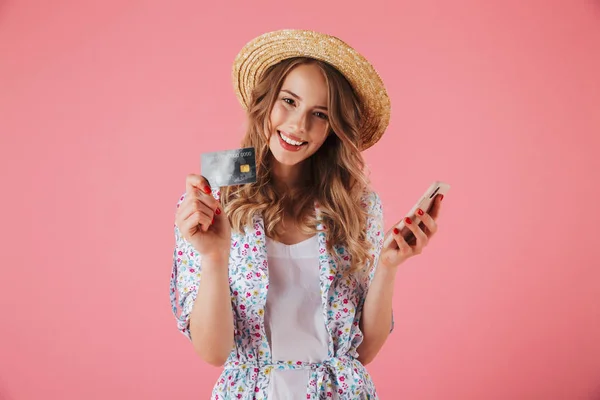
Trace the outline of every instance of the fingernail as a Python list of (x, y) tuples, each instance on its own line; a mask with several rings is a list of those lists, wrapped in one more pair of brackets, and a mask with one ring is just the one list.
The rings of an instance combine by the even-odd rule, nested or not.
[(444, 197), (444, 195), (442, 194), (440, 194), (440, 201), (442, 201)]
[(220, 216), (221, 212), (220, 208), (216, 208), (215, 212), (218, 216), (219, 214)]
[(397, 234), (395, 235), (399, 234), (399, 230), (396, 228), (393, 229), (394, 234)]
[(205, 186), (204, 189), (203, 189), (206, 194), (210, 194), (211, 192), (211, 190), (209, 186)]
[(410, 218), (408, 216), (407, 218), (406, 216), (405, 221), (407, 224), (412, 224), (412, 222)]
[(214, 224), (214, 217), (211, 222), (211, 225)]
[(417, 211), (418, 215), (423, 215), (424, 214), (423, 210), (419, 208)]

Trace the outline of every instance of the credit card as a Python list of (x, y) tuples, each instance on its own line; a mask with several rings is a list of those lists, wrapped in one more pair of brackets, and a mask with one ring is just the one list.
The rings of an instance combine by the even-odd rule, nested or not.
[(252, 146), (248, 148), (236, 149), (205, 153), (201, 154), (201, 174), (208, 180), (211, 187), (219, 187), (252, 183), (256, 182), (256, 159), (255, 150)]

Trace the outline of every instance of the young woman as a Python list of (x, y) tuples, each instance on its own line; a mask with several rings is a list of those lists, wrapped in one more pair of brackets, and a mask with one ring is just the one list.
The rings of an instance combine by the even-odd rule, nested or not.
[(372, 66), (357, 52), (337, 38), (311, 31), (286, 30), (267, 33), (246, 44), (236, 59), (233, 71), (236, 93), (248, 113), (248, 128), (241, 147), (255, 147), (257, 158), (257, 183), (213, 189), (202, 175), (188, 175), (185, 193), (177, 204), (175, 231), (176, 245), (171, 286), (171, 302), (181, 331), (190, 339), (197, 354), (208, 363), (225, 367), (213, 390), (212, 399), (377, 399), (376, 389), (364, 366), (374, 359), (393, 328), (392, 301), (394, 280), (399, 264), (421, 252), (437, 229), (435, 220), (440, 207), (440, 196), (429, 214), (418, 211), (424, 228), (406, 220), (417, 241), (409, 245), (395, 229), (387, 234), (395, 236), (391, 246), (384, 248), (383, 215), (379, 196), (369, 188), (361, 152), (379, 140), (389, 122), (390, 105), (384, 85)]

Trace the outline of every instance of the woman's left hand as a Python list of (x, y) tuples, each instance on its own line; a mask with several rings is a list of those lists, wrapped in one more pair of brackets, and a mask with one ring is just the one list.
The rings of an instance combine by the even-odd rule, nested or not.
[(438, 195), (435, 200), (430, 212), (426, 213), (419, 209), (417, 212), (417, 216), (425, 226), (421, 227), (408, 217), (405, 218), (405, 226), (412, 231), (414, 238), (408, 242), (396, 228), (387, 233), (384, 242), (386, 242), (389, 235), (393, 235), (393, 239), (390, 245), (383, 247), (380, 257), (380, 262), (383, 266), (392, 268), (396, 267), (409, 258), (422, 253), (423, 249), (427, 246), (430, 240), (438, 230), (438, 226), (436, 221), (439, 215), (439, 211), (441, 206), (442, 195)]

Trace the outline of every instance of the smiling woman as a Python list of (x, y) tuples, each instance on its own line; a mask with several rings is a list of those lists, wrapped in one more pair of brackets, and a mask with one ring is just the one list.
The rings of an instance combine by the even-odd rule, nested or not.
[[(198, 354), (211, 364), (225, 367), (213, 391), (213, 399), (377, 399), (377, 393), (365, 366), (375, 358), (393, 327), (391, 304), (396, 267), (409, 257), (420, 252), (430, 238), (416, 226), (410, 227), (418, 242), (410, 247), (396, 231), (387, 234), (395, 246), (384, 247), (382, 206), (378, 195), (369, 188), (361, 151), (375, 143), (382, 135), (389, 119), (389, 103), (383, 84), (370, 64), (339, 39), (309, 31), (281, 31), (261, 36), (241, 50), (233, 70), (239, 96), (248, 112), (248, 130), (240, 146), (257, 150), (257, 182), (212, 189), (200, 175), (188, 175), (185, 193), (178, 204), (175, 233), (177, 241), (172, 279), (172, 302), (176, 287), (180, 296), (179, 328), (190, 338)], [(438, 198), (431, 216), (420, 214), (428, 232), (436, 232), (435, 215), (441, 206)], [(241, 71), (260, 78), (251, 85)], [(348, 61), (335, 58), (341, 54), (354, 59)], [(260, 75), (255, 68), (269, 63)], [(259, 51), (258, 58), (250, 56), (253, 51)], [(251, 59), (245, 69), (240, 65)], [(343, 71), (348, 64), (354, 69)]]

